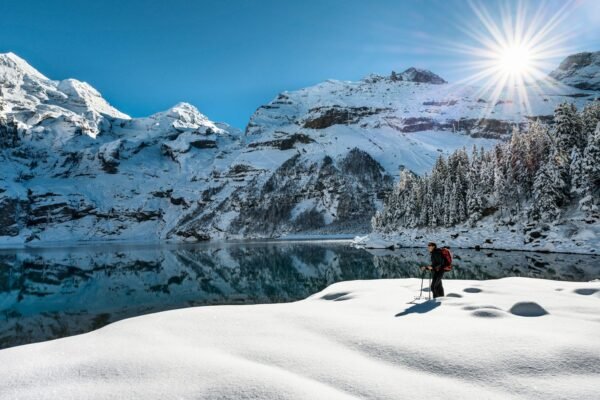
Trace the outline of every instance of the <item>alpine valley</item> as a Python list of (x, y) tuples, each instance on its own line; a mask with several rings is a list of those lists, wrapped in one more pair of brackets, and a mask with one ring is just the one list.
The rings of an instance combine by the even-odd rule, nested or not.
[(570, 55), (546, 80), (526, 88), (530, 103), (527, 111), (508, 91), (493, 99), (483, 94), (480, 87), (449, 83), (430, 71), (413, 68), (386, 76), (370, 75), (357, 82), (330, 80), (301, 90), (279, 93), (271, 102), (258, 108), (243, 131), (210, 119), (188, 103), (179, 103), (170, 109), (144, 118), (132, 118), (111, 106), (92, 85), (72, 79), (52, 81), (13, 53), (0, 54), (0, 243), (11, 246), (57, 242), (117, 240), (140, 241), (197, 241), (218, 238), (247, 238), (370, 233), (372, 218), (393, 189), (404, 169), (420, 176), (430, 171), (439, 155), (474, 146), (488, 148), (510, 139), (514, 128), (523, 128), (535, 120), (551, 124), (556, 106), (567, 101), (580, 109), (600, 96), (600, 52)]

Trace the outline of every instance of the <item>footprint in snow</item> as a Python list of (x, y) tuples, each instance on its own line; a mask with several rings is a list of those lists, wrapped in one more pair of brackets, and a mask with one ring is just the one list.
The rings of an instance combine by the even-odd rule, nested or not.
[(494, 306), (488, 305), (490, 306), (466, 306), (462, 308), (465, 310), (470, 311), (482, 309), (486, 309), (501, 310), (501, 308)]
[(334, 293), (326, 294), (321, 297), (321, 299), (328, 300), (339, 301), (348, 300), (352, 298), (353, 297), (349, 296), (349, 292), (337, 292), (339, 293)]
[(474, 288), (471, 287), (463, 289), (463, 292), (470, 293), (478, 293), (482, 292), (482, 290), (478, 288)]
[(504, 313), (495, 309), (479, 309), (472, 312), (471, 315), (476, 317), (483, 318), (496, 318), (503, 317)]

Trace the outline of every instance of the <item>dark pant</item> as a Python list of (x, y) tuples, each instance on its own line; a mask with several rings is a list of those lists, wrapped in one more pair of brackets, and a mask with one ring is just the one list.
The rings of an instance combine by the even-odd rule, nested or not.
[(444, 274), (445, 270), (440, 270), (438, 271), (432, 271), (431, 291), (433, 294), (433, 298), (444, 296), (444, 290), (442, 284), (442, 278)]

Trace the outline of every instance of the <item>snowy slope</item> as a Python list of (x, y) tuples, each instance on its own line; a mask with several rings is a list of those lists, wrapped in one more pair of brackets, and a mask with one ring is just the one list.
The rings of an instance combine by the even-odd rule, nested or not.
[(335, 284), (303, 301), (285, 304), (188, 308), (124, 320), (87, 334), (0, 351), (0, 364), (9, 366), (0, 376), (0, 399), (113, 398), (142, 399), (210, 398), (253, 399), (389, 399), (393, 398), (462, 399), (589, 399), (596, 398), (600, 349), (597, 306), (600, 296), (600, 282), (574, 283), (524, 278), (507, 278), (487, 281), (444, 281), (447, 297), (420, 304), (406, 304), (418, 293), (420, 280), (412, 279), (343, 282)]
[(386, 77), (373, 74), (358, 82), (329, 81), (293, 92), (285, 92), (253, 114), (244, 134), (228, 125), (213, 121), (185, 102), (146, 118), (131, 118), (115, 109), (90, 85), (72, 79), (51, 81), (12, 53), (0, 55), (0, 157), (4, 167), (0, 174), (0, 243), (5, 245), (76, 240), (201, 240), (218, 237), (269, 237), (301, 233), (365, 233), (370, 231), (370, 220), (404, 167), (420, 174), (428, 171), (439, 154), (474, 145), (488, 147), (509, 136), (513, 126), (538, 117), (548, 119), (557, 103), (568, 99), (581, 107), (598, 93), (565, 86), (548, 86), (540, 93), (531, 89), (531, 107), (528, 115), (506, 94), (497, 101), (482, 97), (479, 88), (448, 84), (430, 71), (411, 69)]

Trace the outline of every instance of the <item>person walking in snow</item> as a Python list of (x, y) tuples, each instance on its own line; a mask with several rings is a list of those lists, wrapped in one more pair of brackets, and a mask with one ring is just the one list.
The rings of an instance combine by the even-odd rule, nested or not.
[(445, 271), (444, 267), (445, 261), (441, 251), (434, 242), (429, 242), (427, 246), (431, 256), (431, 265), (420, 268), (423, 269), (431, 270), (432, 276), (430, 289), (433, 296), (433, 298), (444, 296), (444, 289), (442, 285), (442, 278)]

